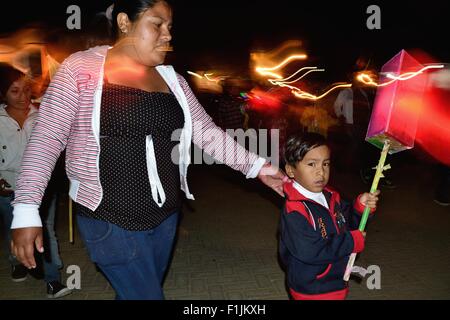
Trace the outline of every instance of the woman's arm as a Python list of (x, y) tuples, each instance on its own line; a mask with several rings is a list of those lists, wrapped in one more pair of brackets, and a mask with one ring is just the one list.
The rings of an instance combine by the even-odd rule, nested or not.
[(78, 109), (78, 89), (74, 78), (65, 61), (58, 70), (50, 84), (43, 98), (35, 124), (29, 141), (25, 149), (17, 183), (13, 204), (14, 208), (14, 217), (11, 229), (35, 226), (41, 226), (38, 210), (44, 193), (57, 160), (67, 143), (72, 124)]
[[(261, 158), (257, 155), (248, 151), (234, 140), (231, 136), (227, 134), (213, 122), (212, 118), (207, 114), (203, 107), (197, 99), (186, 81), (181, 75), (177, 75), (182, 89), (187, 99), (192, 117), (193, 135), (193, 142), (216, 160), (221, 162), (236, 170), (241, 172), (246, 176), (249, 172), (253, 164)], [(260, 161), (259, 170), (265, 162)], [(256, 177), (257, 171), (255, 174), (251, 177)]]
[(193, 93), (187, 82), (181, 75), (177, 75), (180, 84), (188, 101), (192, 118), (193, 132), (193, 142), (216, 160), (221, 162), (236, 170), (241, 172), (248, 178), (260, 177), (261, 181), (273, 189), (281, 195), (283, 195), (281, 186), (285, 176), (279, 169), (269, 165), (266, 160), (254, 153), (248, 151), (214, 123), (212, 119), (206, 112)]

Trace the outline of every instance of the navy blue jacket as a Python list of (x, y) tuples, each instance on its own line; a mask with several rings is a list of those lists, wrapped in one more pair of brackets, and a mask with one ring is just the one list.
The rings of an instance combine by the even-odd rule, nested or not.
[(325, 188), (323, 192), (328, 203), (329, 209), (314, 201), (304, 196), (290, 182), (284, 184), (285, 202), (280, 223), (280, 240), (279, 247), (280, 257), (286, 268), (287, 274), (287, 282), (291, 295), (295, 299), (344, 299), (348, 292), (346, 283), (343, 277), (350, 253), (361, 252), (364, 248), (364, 238), (361, 232), (357, 230), (364, 207), (360, 202), (358, 198), (352, 207), (348, 202), (341, 201), (339, 193), (329, 188)]

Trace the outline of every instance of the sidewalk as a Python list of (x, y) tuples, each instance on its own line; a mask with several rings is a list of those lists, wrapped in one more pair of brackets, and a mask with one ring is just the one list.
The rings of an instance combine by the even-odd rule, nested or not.
[[(288, 299), (284, 284), (284, 275), (278, 263), (276, 234), (281, 202), (275, 193), (254, 181), (248, 181), (242, 175), (220, 165), (210, 166), (192, 166), (189, 173), (190, 187), (197, 200), (189, 202), (185, 207), (179, 230), (173, 258), (164, 286), (166, 299), (225, 299), (263, 299), (284, 300)], [(369, 290), (364, 279), (361, 283), (351, 280), (349, 299), (450, 299), (450, 231), (450, 207), (440, 207), (432, 201), (434, 183), (432, 174), (419, 164), (411, 164), (394, 171), (398, 188), (394, 190), (382, 190), (381, 198), (376, 217), (369, 226), (365, 251), (361, 255), (356, 264), (360, 266), (378, 265), (381, 269), (381, 290)], [(68, 243), (67, 200), (60, 204), (60, 212), (57, 228), (64, 265), (78, 265), (81, 269), (81, 288), (63, 299), (114, 299), (114, 292), (102, 275), (89, 260), (80, 238), (75, 234), (75, 244)], [(0, 270), (0, 299), (46, 299), (44, 281), (30, 278), (21, 283), (13, 283), (10, 278), (10, 272), (4, 247), (2, 242)], [(369, 188), (359, 180), (357, 174), (340, 174), (333, 172), (333, 185), (345, 197), (353, 197)], [(70, 276), (63, 271), (63, 279)]]

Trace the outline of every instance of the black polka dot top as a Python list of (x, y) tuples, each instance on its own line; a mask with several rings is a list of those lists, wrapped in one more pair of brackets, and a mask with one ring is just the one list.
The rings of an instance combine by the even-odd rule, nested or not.
[[(143, 90), (110, 83), (105, 79), (102, 96), (100, 118), (100, 179), (103, 190), (103, 198), (98, 208), (93, 211), (79, 204), (75, 204), (78, 214), (109, 222), (128, 230), (137, 231), (149, 230), (157, 226), (166, 218), (181, 208), (180, 178), (178, 165), (172, 162), (171, 154), (173, 149), (178, 147), (179, 141), (171, 141), (173, 131), (184, 126), (184, 116), (183, 111), (173, 93), (155, 92), (148, 92)], [(166, 200), (162, 207), (158, 206), (152, 197), (147, 168), (146, 151), (146, 135), (152, 135), (158, 174), (166, 195)]]

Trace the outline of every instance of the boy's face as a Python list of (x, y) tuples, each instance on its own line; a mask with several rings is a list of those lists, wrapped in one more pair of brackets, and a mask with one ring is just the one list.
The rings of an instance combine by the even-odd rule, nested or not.
[(295, 167), (288, 164), (286, 166), (286, 172), (289, 177), (294, 179), (303, 186), (303, 187), (312, 192), (321, 192), (328, 182), (330, 171), (330, 149), (326, 146), (323, 145), (318, 147), (314, 148), (307, 152), (303, 159), (297, 163)]

